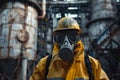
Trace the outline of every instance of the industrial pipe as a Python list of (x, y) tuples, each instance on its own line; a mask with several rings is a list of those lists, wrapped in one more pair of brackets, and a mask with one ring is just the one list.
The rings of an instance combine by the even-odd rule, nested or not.
[(27, 80), (27, 66), (28, 62), (27, 58), (23, 58), (22, 61), (22, 80)]
[(42, 0), (42, 15), (40, 16), (37, 17), (39, 18), (44, 18), (46, 14), (46, 0)]

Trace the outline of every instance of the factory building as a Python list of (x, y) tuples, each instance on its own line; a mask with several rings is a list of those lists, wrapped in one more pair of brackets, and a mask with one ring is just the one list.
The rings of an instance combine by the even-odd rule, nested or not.
[(1, 0), (0, 3), (0, 80), (29, 80), (30, 75), (31, 75), (34, 68), (37, 63), (41, 58), (51, 54), (52, 52), (54, 39), (53, 41), (53, 30), (56, 28), (58, 20), (63, 17), (71, 17), (78, 21), (79, 24), (82, 31), (80, 38), (83, 42), (85, 46), (85, 53), (97, 59), (98, 59), (101, 64), (102, 67), (105, 71), (111, 80), (119, 80), (120, 78), (120, 12), (120, 0)]

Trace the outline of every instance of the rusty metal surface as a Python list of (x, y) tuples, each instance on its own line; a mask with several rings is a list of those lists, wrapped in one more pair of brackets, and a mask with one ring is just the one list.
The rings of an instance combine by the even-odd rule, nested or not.
[[(20, 57), (21, 53), (21, 47), (24, 47), (25, 49), (25, 50), (23, 54), (27, 59), (31, 60), (35, 59), (37, 39), (37, 29), (38, 23), (37, 18), (38, 14), (36, 10), (36, 8), (35, 10), (32, 6), (26, 5), (22, 4), (24, 3), (17, 2), (13, 2), (15, 3), (7, 2), (9, 3), (4, 3), (6, 4), (2, 6), (4, 7), (3, 9), (0, 13), (0, 18), (1, 16), (0, 23), (1, 27), (0, 30), (1, 28), (0, 32), (1, 30), (0, 37), (0, 59), (9, 58), (15, 58), (15, 59), (19, 57)], [(25, 46), (22, 46), (23, 45)]]
[(29, 36), (28, 32), (24, 30), (21, 30), (17, 32), (16, 37), (17, 40), (22, 43), (26, 42), (29, 38)]

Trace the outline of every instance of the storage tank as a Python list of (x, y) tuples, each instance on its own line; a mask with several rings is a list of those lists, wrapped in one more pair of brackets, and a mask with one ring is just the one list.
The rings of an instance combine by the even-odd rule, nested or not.
[[(91, 10), (92, 8), (91, 13), (91, 21), (88, 25), (87, 27), (89, 28), (89, 33), (91, 40), (93, 40), (97, 38), (102, 32), (103, 34), (104, 29), (105, 31), (109, 25), (114, 21), (116, 13), (116, 10), (111, 1), (112, 0), (92, 0), (91, 3)], [(105, 35), (100, 39), (102, 40), (99, 40), (98, 44), (103, 40), (109, 35), (109, 31), (105, 34), (107, 35)]]
[[(111, 73), (111, 69), (110, 67), (112, 66), (109, 66), (113, 63), (110, 63), (115, 60), (113, 59), (117, 59), (114, 57), (110, 55), (112, 54), (116, 54), (116, 52), (112, 52), (112, 53), (109, 51), (112, 50), (112, 48), (116, 48), (114, 47), (116, 46), (110, 43), (110, 38), (108, 37), (111, 37), (111, 39), (115, 39), (115, 36), (118, 38), (114, 41), (118, 41), (119, 40), (119, 36), (115, 34), (114, 33), (114, 37), (110, 35), (113, 35), (111, 34), (113, 31), (114, 30), (117, 32), (114, 28), (116, 27), (116, 25), (112, 25), (112, 26), (110, 25), (114, 23), (112, 22), (115, 22), (116, 14), (116, 8), (114, 4), (113, 5), (112, 0), (91, 0), (91, 19), (90, 24), (89, 22), (87, 26), (89, 30), (89, 36), (91, 40), (91, 42), (95, 43), (91, 45), (93, 46), (92, 47), (94, 48), (94, 51), (96, 51), (96, 58), (100, 61), (101, 65), (109, 77), (110, 77), (114, 74), (115, 75), (114, 73)], [(112, 61), (110, 62), (109, 60), (107, 59), (109, 59)], [(106, 50), (108, 49), (106, 48), (110, 49), (110, 50)], [(112, 29), (109, 28), (112, 27)], [(118, 66), (114, 67), (117, 68), (117, 67)]]
[(3, 0), (5, 1), (0, 1), (0, 80), (26, 80), (28, 67), (31, 67), (26, 65), (31, 65), (26, 61), (30, 60), (32, 64), (32, 61), (36, 59), (37, 43), (37, 38), (38, 20), (38, 15), (40, 15), (42, 11), (41, 10), (40, 6), (37, 4), (36, 0)]
[[(37, 9), (31, 5), (28, 4), (33, 2), (25, 0), (27, 1), (26, 2), (24, 1), (25, 2), (19, 1), (7, 1), (1, 5), (0, 18), (1, 18), (0, 21), (1, 28), (0, 29), (0, 59), (10, 58), (14, 58), (15, 59), (21, 56), (22, 55), (23, 55), (29, 59), (30, 60), (34, 60), (35, 58), (36, 53), (37, 47), (36, 49), (37, 36), (37, 32), (38, 22), (37, 18), (38, 14)], [(22, 51), (24, 52), (21, 52), (21, 49), (25, 49), (23, 50)]]

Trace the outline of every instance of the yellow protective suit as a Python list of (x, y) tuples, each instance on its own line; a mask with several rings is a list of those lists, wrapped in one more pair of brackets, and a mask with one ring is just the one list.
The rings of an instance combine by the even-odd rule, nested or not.
[[(59, 57), (58, 54), (59, 49), (57, 45), (54, 45), (53, 53), (51, 61), (49, 68), (49, 71), (47, 77), (48, 79), (46, 80), (89, 80), (88, 73), (86, 69), (84, 57), (84, 47), (81, 41), (80, 40), (77, 44), (77, 46), (75, 50), (74, 51), (75, 56), (74, 57), (74, 61), (70, 63), (62, 61)], [(97, 80), (109, 80), (106, 74), (102, 69), (100, 63), (98, 62), (99, 61), (89, 56), (90, 61), (92, 65), (93, 75), (94, 73), (94, 79)], [(44, 80), (45, 69), (46, 61), (46, 60), (48, 56), (47, 56), (43, 58), (38, 62), (38, 63), (35, 68), (33, 73), (30, 78), (30, 80)]]

